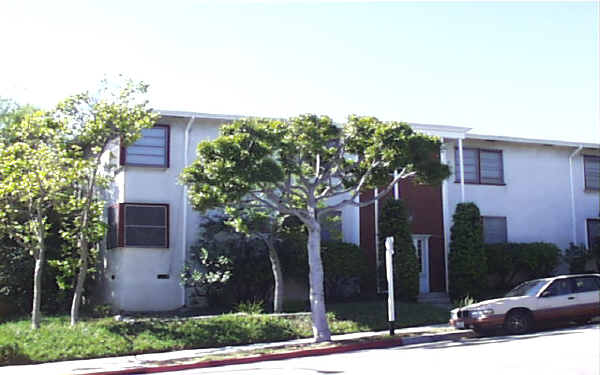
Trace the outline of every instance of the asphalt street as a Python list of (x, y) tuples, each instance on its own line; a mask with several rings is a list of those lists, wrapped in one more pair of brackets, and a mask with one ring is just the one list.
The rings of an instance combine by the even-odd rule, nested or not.
[(391, 348), (387, 349), (369, 350), (322, 356), (299, 358), (294, 359), (173, 372), (174, 375), (211, 374), (267, 374), (368, 374), (375, 375), (391, 373), (420, 374), (469, 374), (480, 373), (488, 375), (501, 374), (533, 374), (556, 375), (579, 374), (600, 375), (600, 324), (547, 330), (519, 336), (495, 336)]

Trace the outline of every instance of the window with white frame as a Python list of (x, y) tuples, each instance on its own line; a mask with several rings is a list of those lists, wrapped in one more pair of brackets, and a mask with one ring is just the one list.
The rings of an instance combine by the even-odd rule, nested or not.
[[(503, 154), (501, 150), (493, 150), (473, 148), (463, 148), (464, 179), (465, 183), (478, 184), (501, 185), (505, 184), (504, 183)], [(461, 172), (459, 149), (455, 149), (455, 182), (460, 182)]]
[(169, 167), (169, 125), (157, 125), (152, 128), (142, 129), (142, 136), (135, 142), (126, 148), (121, 150), (122, 154), (122, 164), (129, 165), (156, 167)]
[(503, 243), (507, 242), (507, 224), (506, 217), (482, 216), (483, 230), (483, 235), (484, 243), (490, 244), (497, 243)]
[(413, 244), (415, 248), (419, 266), (419, 273), (423, 273), (423, 264), (424, 250), (426, 238), (415, 238), (415, 236), (413, 236)]

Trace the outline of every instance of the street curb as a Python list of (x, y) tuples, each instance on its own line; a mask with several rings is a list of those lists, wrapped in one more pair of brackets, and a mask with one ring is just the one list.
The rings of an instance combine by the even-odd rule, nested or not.
[(401, 346), (450, 340), (454, 340), (466, 337), (473, 337), (474, 333), (469, 330), (459, 332), (455, 332), (444, 334), (436, 334), (402, 338), (402, 337), (370, 342), (342, 345), (337, 347), (314, 349), (301, 350), (284, 353), (268, 354), (249, 357), (204, 361), (192, 364), (172, 365), (149, 367), (140, 367), (121, 370), (93, 372), (77, 375), (107, 375), (146, 374), (170, 371), (178, 371), (191, 369), (215, 367), (229, 365), (244, 364), (260, 362), (314, 356), (342, 353), (353, 351), (371, 349), (381, 349)]
[(409, 337), (405, 338), (403, 345), (412, 345), (419, 344), (436, 342), (438, 341), (455, 340), (463, 338), (469, 338), (477, 336), (473, 331), (469, 330), (464, 330), (466, 331), (453, 332), (445, 334), (438, 334)]

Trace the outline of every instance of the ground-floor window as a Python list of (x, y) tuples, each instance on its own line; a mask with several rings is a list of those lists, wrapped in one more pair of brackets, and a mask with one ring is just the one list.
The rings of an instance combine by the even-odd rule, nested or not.
[(323, 216), (320, 220), (321, 228), (321, 241), (341, 241), (343, 236), (342, 233), (342, 224), (341, 211), (331, 211)]
[(108, 217), (108, 224), (109, 230), (107, 238), (107, 248), (124, 247), (136, 247), (169, 248), (169, 204), (128, 203), (120, 203), (117, 205), (109, 208)]
[(492, 244), (495, 243), (503, 243), (507, 242), (507, 221), (506, 217), (488, 216), (482, 216), (483, 228), (483, 235), (484, 243)]
[(588, 245), (588, 249), (595, 245), (599, 245), (600, 247), (600, 219), (588, 219), (587, 222)]

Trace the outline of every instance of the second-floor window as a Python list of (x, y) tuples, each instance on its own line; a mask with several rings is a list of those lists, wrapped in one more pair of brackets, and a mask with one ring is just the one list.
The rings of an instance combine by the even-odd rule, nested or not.
[[(503, 154), (501, 150), (494, 150), (471, 148), (463, 148), (464, 178), (466, 183), (479, 184), (504, 185)], [(460, 183), (460, 175), (461, 177), (459, 150), (455, 149), (455, 181)]]
[(137, 141), (126, 148), (121, 150), (122, 154), (121, 160), (122, 164), (129, 165), (156, 167), (162, 167), (167, 168), (169, 165), (169, 126), (165, 125), (157, 125), (152, 128), (142, 129), (142, 135)]
[(585, 189), (594, 190), (600, 190), (600, 156), (584, 155), (584, 163), (585, 185)]

